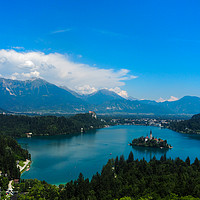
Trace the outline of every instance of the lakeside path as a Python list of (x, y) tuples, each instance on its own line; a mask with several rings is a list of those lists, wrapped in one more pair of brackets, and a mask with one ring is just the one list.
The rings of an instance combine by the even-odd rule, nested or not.
[(13, 180), (9, 181), (8, 187), (8, 191), (13, 191), (13, 187), (12, 184)]
[[(17, 163), (17, 168), (19, 168), (21, 173), (22, 173), (25, 168), (26, 168), (28, 164), (30, 164), (31, 161), (27, 159), (26, 160), (24, 163), (24, 166), (22, 167), (18, 164)], [(13, 190), (13, 185), (12, 184), (13, 180), (11, 180), (10, 182), (9, 180), (8, 188), (7, 192), (12, 192)]]
[(24, 166), (22, 167), (18, 164), (17, 163), (17, 168), (21, 169), (20, 170), (21, 173), (27, 166), (31, 161), (27, 159), (26, 160), (24, 163)]

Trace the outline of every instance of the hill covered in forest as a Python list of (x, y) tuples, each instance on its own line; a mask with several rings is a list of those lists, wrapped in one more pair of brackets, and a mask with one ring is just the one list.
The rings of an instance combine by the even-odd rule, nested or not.
[(18, 144), (16, 140), (10, 137), (4, 135), (0, 135), (0, 169), (1, 173), (0, 178), (0, 186), (2, 190), (7, 190), (8, 184), (9, 179), (20, 178), (20, 171), (17, 167), (16, 161), (18, 160), (25, 161), (26, 159), (30, 159), (30, 155), (27, 150), (22, 149), (20, 145)]
[(25, 137), (27, 132), (28, 133), (32, 133), (32, 136), (39, 135), (58, 135), (65, 134), (78, 133), (82, 131), (86, 131), (92, 129), (101, 128), (105, 126), (106, 125), (105, 121), (102, 120), (95, 117), (97, 115), (87, 113), (85, 114), (79, 114), (72, 116), (68, 118), (64, 117), (48, 116), (35, 116), (33, 117), (21, 115), (0, 115), (0, 134), (8, 135), (16, 137)]
[(191, 119), (177, 122), (171, 122), (169, 126), (169, 128), (175, 131), (184, 133), (195, 134), (200, 134), (200, 114), (196, 114), (198, 115), (194, 115)]

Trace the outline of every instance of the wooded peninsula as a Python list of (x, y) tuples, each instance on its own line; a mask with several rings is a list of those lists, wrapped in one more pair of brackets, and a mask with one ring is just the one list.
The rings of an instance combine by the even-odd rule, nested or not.
[(82, 114), (78, 114), (70, 117), (69, 118), (65, 117), (49, 116), (36, 116), (32, 117), (23, 115), (5, 115), (1, 114), (0, 117), (0, 134), (7, 135), (15, 137), (26, 137), (29, 132), (32, 136), (41, 135), (57, 135), (77, 133), (83, 132), (87, 131), (91, 129), (104, 128), (107, 123), (103, 120), (97, 118), (95, 113), (91, 111), (91, 113)]
[(191, 119), (177, 122), (171, 122), (169, 126), (166, 128), (169, 128), (175, 131), (183, 133), (194, 134), (200, 134), (200, 114), (196, 114), (198, 115), (194, 115)]

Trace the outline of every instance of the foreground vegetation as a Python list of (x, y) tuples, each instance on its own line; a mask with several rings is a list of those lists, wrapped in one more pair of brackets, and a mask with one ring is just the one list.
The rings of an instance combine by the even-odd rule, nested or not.
[(0, 115), (0, 134), (11, 135), (9, 136), (20, 137), (24, 137), (27, 135), (24, 133), (32, 133), (32, 135), (54, 135), (67, 134), (76, 133), (81, 131), (81, 127), (85, 131), (86, 131), (92, 128), (101, 128), (105, 126), (105, 122), (99, 119), (97, 119), (90, 114), (78, 114), (69, 118), (64, 117), (48, 116), (37, 116), (33, 117), (18, 115)]
[(191, 119), (178, 122), (171, 122), (169, 126), (169, 128), (175, 131), (184, 133), (195, 134), (200, 134), (200, 114), (196, 114), (198, 115), (194, 115)]
[(196, 158), (194, 162), (191, 165), (189, 157), (184, 161), (178, 158), (174, 160), (170, 159), (166, 159), (166, 156), (162, 156), (158, 161), (155, 157), (149, 162), (142, 160), (134, 160), (132, 151), (126, 161), (123, 156), (115, 159), (110, 159), (107, 164), (103, 168), (101, 174), (98, 173), (93, 176), (91, 180), (84, 178), (82, 174), (80, 174), (77, 180), (69, 182), (65, 185), (61, 185), (57, 187), (49, 184), (44, 181), (32, 180), (25, 180), (16, 186), (16, 190), (19, 190), (19, 199), (50, 199), (54, 200), (56, 199), (83, 200), (110, 200), (114, 199), (129, 200), (131, 199), (136, 200), (144, 200), (153, 199), (157, 200), (182, 199), (199, 199), (200, 195), (200, 161)]
[(20, 145), (17, 142), (17, 141), (10, 137), (0, 135), (0, 169), (1, 173), (0, 178), (0, 184), (1, 190), (7, 190), (8, 186), (8, 183), (10, 179), (16, 179), (20, 178), (20, 171), (17, 167), (16, 162), (17, 160), (21, 160), (25, 161), (26, 159), (30, 159), (30, 155), (27, 150), (22, 149)]

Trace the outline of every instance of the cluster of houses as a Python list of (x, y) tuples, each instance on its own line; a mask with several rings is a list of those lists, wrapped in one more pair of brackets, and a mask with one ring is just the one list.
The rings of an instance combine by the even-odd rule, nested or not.
[(27, 137), (27, 138), (31, 138), (32, 137), (32, 133), (25, 133)]
[(172, 121), (174, 120), (160, 119), (156, 119), (146, 118), (142, 118), (136, 119), (138, 118), (133, 119), (131, 118), (129, 119), (112, 119), (111, 122), (116, 123), (120, 125), (122, 124), (127, 125), (134, 125), (151, 126), (159, 127), (163, 128), (161, 127), (165, 127)]
[(93, 118), (97, 119), (97, 116), (95, 112), (93, 111), (89, 111), (89, 114), (91, 114)]

